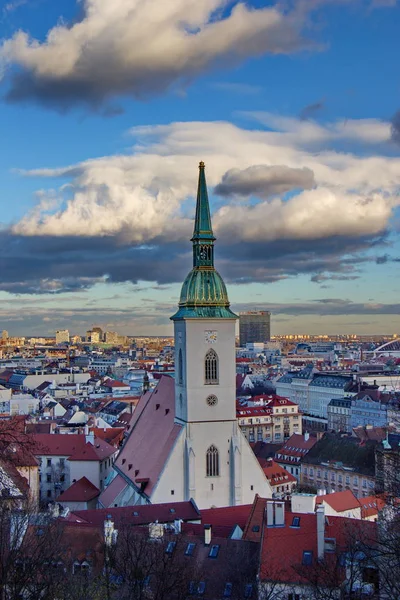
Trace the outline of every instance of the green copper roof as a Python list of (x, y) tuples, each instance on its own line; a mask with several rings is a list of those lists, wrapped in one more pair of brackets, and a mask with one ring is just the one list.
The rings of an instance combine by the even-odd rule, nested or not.
[(193, 236), (191, 241), (202, 239), (203, 240), (210, 240), (214, 241), (215, 239), (213, 235), (207, 189), (205, 174), (205, 165), (202, 160), (199, 164), (199, 173), (196, 208), (195, 221)]
[(202, 161), (199, 166), (199, 177), (194, 231), (192, 239), (193, 247), (193, 268), (184, 281), (181, 292), (178, 312), (170, 318), (174, 320), (189, 318), (224, 318), (234, 319), (238, 317), (229, 309), (230, 305), (225, 285), (221, 277), (214, 267), (214, 244), (215, 239), (213, 235), (205, 175), (205, 166)]

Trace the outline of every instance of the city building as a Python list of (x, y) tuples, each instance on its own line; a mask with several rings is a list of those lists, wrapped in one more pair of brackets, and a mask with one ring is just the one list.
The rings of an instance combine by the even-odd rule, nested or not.
[(306, 414), (327, 419), (328, 412), (327, 408), (330, 401), (334, 398), (352, 397), (356, 393), (353, 389), (353, 376), (344, 374), (318, 372), (311, 364), (300, 371), (295, 371), (289, 372), (279, 378), (276, 382), (276, 393), (284, 396), (297, 403), (301, 411)]
[(295, 512), (293, 504), (291, 510), (286, 510), (285, 502), (258, 500), (258, 509), (253, 512), (252, 529), (257, 528), (260, 532), (260, 564), (258, 577), (259, 587), (259, 598), (286, 600), (299, 600), (325, 598), (377, 598), (376, 592), (379, 587), (379, 574), (377, 565), (367, 559), (364, 553), (356, 550), (355, 540), (377, 540), (377, 523), (340, 516), (325, 516), (325, 504), (317, 505), (317, 511)]
[(87, 343), (95, 344), (100, 343), (101, 340), (100, 335), (98, 330), (91, 329), (93, 330), (87, 330), (85, 338)]
[(235, 325), (237, 317), (231, 310), (225, 284), (214, 267), (214, 237), (212, 229), (204, 169), (204, 162), (200, 164), (195, 223), (192, 239), (193, 249), (193, 267), (182, 286), (178, 310), (173, 316), (175, 339), (175, 379), (163, 375), (156, 388), (142, 396), (133, 414), (130, 434), (114, 466), (115, 477), (100, 497), (100, 502), (104, 507), (126, 504), (141, 504), (193, 499), (200, 508), (237, 505), (251, 502), (256, 494), (271, 498), (272, 490), (237, 421), (236, 414), (235, 375)]
[(262, 343), (270, 341), (270, 319), (271, 315), (269, 311), (249, 311), (239, 313), (239, 343), (241, 347), (245, 347), (247, 343), (256, 342), (260, 342)]
[(330, 401), (327, 407), (327, 430), (348, 433), (350, 433), (352, 429), (351, 421), (352, 401), (350, 398), (335, 398)]
[(356, 497), (360, 498), (371, 495), (375, 489), (375, 450), (378, 443), (373, 441), (361, 442), (358, 438), (334, 433), (326, 433), (309, 451), (301, 461), (300, 482), (303, 486), (308, 486), (316, 490), (323, 489), (327, 493), (346, 490), (351, 490)]
[(296, 477), (297, 481), (300, 481), (301, 461), (309, 451), (317, 442), (317, 436), (312, 436), (307, 431), (303, 436), (298, 433), (293, 434), (275, 454), (275, 459), (277, 463), (288, 471), (288, 472)]
[(70, 337), (69, 330), (65, 329), (61, 330), (57, 330), (56, 333), (56, 344), (70, 343)]
[(295, 433), (302, 434), (302, 420), (297, 405), (285, 398), (273, 395), (268, 396), (257, 396), (253, 398), (252, 406), (237, 405), (237, 418), (241, 429), (247, 440), (251, 443), (259, 441), (280, 443), (286, 440)]
[(82, 434), (62, 434), (45, 433), (41, 434), (32, 434), (34, 446), (32, 452), (39, 461), (40, 465), (40, 499), (44, 501), (54, 500), (74, 483), (84, 476), (95, 486), (100, 490), (104, 488), (104, 483), (110, 473), (114, 461), (118, 453), (117, 449), (92, 433)]
[(6, 330), (2, 330), (1, 339), (4, 341), (8, 340), (9, 336), (8, 331)]
[(264, 473), (273, 491), (273, 498), (279, 499), (288, 500), (297, 485), (297, 478), (271, 458), (265, 459), (258, 458), (261, 466), (262, 466)]
[(370, 394), (360, 393), (352, 400), (351, 407), (351, 429), (360, 426), (382, 427), (388, 425), (388, 404), (382, 402), (378, 399), (373, 399)]

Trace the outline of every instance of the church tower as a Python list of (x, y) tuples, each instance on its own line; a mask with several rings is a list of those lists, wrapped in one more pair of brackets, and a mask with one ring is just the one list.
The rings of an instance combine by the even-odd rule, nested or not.
[[(231, 311), (225, 284), (214, 266), (214, 239), (206, 183), (204, 162), (200, 162), (195, 221), (192, 239), (193, 253), (193, 267), (183, 283), (178, 310), (173, 317), (175, 334), (175, 421), (186, 428), (185, 459), (184, 463), (186, 499), (193, 497), (199, 506), (220, 506), (252, 502), (255, 492), (265, 496), (270, 494), (269, 484), (264, 485), (265, 477), (252, 451), (237, 425), (236, 412), (235, 324), (238, 317)], [(251, 480), (246, 484), (248, 474)], [(242, 464), (245, 457), (247, 465)]]
[(252, 503), (256, 493), (265, 498), (272, 498), (272, 490), (252, 450), (237, 424), (236, 413), (235, 324), (237, 317), (231, 310), (225, 284), (214, 266), (214, 241), (205, 176), (205, 167), (202, 161), (199, 166), (199, 177), (194, 232), (191, 240), (193, 247), (193, 267), (183, 283), (178, 310), (173, 317), (175, 334), (175, 382), (170, 376), (162, 377), (155, 389), (147, 389), (149, 383), (143, 382), (144, 392), (133, 414), (129, 436), (114, 464), (113, 478), (98, 500), (103, 507), (194, 500), (200, 509), (204, 508)]

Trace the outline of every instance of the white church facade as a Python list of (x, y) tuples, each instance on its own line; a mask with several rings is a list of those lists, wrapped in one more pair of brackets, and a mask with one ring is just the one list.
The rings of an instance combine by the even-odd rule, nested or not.
[(114, 466), (114, 477), (99, 499), (102, 507), (183, 501), (193, 499), (199, 508), (204, 508), (252, 503), (256, 493), (263, 497), (272, 497), (272, 490), (252, 450), (240, 429), (236, 417), (235, 374), (235, 325), (237, 317), (230, 309), (225, 284), (214, 267), (214, 242), (206, 184), (204, 163), (200, 163), (195, 222), (192, 240), (193, 248), (193, 267), (183, 283), (178, 310), (173, 316), (175, 341), (175, 380), (166, 376), (162, 378), (156, 388), (143, 395), (134, 413), (129, 436)]

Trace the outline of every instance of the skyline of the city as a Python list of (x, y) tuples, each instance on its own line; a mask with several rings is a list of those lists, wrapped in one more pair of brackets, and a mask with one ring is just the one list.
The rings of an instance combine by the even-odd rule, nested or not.
[[(198, 161), (205, 161), (216, 238), (215, 263), (227, 286), (234, 312), (259, 309), (272, 311), (272, 334), (346, 332), (373, 334), (400, 331), (398, 214), (400, 179), (399, 77), (393, 57), (399, 50), (400, 11), (396, 2), (369, 1), (276, 3), (254, 0), (245, 7), (236, 1), (227, 6), (220, 0), (177, 1), (174, 16), (150, 0), (135, 12), (136, 0), (114, 6), (111, 21), (103, 0), (79, 3), (42, 1), (38, 2), (9, 2), (0, 13), (0, 63), (3, 68), (0, 126), (8, 143), (0, 153), (1, 198), (0, 326), (20, 335), (49, 334), (62, 327), (83, 334), (95, 321), (112, 330), (131, 335), (170, 335), (181, 283), (191, 263), (190, 236), (193, 223)], [(128, 40), (144, 39), (138, 54)], [(157, 13), (157, 32), (148, 16)], [(110, 36), (119, 42), (109, 47)], [(207, 56), (201, 51), (206, 40)]]

